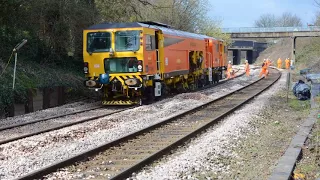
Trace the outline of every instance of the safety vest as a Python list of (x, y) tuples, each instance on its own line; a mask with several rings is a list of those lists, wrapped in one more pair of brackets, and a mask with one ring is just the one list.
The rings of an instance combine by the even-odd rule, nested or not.
[(278, 64), (282, 64), (282, 60), (279, 58), (277, 62)]
[(288, 59), (286, 59), (285, 62), (288, 67), (290, 64), (290, 60)]
[(249, 71), (249, 63), (246, 63), (245, 66), (245, 70), (248, 71)]
[(267, 62), (265, 62), (262, 67), (262, 69), (266, 70), (268, 67)]
[(227, 71), (231, 73), (232, 71), (232, 66), (233, 65), (229, 64), (228, 65)]

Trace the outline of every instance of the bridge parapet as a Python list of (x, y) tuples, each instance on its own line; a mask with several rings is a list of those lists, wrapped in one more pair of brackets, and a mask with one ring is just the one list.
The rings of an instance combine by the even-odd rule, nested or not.
[(227, 33), (257, 33), (270, 32), (274, 33), (279, 32), (319, 32), (320, 30), (320, 26), (309, 26), (307, 27), (279, 27), (261, 28), (248, 27), (232, 28), (222, 28), (222, 32)]

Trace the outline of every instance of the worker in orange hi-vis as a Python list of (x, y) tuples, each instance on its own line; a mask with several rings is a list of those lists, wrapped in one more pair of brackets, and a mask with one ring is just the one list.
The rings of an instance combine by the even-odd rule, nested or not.
[(264, 75), (266, 79), (268, 72), (267, 68), (268, 69), (267, 63), (265, 59), (264, 62), (263, 62), (261, 71), (259, 75), (259, 79), (262, 75)]
[(277, 61), (277, 66), (280, 70), (282, 67), (282, 61), (280, 57)]
[(268, 68), (272, 63), (272, 62), (269, 58), (266, 60), (267, 66)]
[(233, 75), (232, 76), (233, 72), (231, 61), (228, 62), (227, 71), (227, 79), (230, 79)]
[(285, 61), (286, 70), (287, 69), (291, 68), (290, 67), (290, 61), (288, 57)]
[(267, 59), (267, 76), (269, 73), (269, 68), (272, 64), (272, 61), (269, 59)]
[(248, 61), (249, 60), (245, 60), (245, 68), (246, 76), (248, 76), (249, 78), (250, 72), (250, 67)]

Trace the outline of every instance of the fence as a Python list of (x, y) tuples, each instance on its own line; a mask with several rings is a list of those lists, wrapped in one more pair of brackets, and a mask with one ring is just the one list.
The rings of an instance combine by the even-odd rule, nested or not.
[(255, 33), (272, 32), (307, 32), (320, 31), (320, 26), (308, 26), (306, 27), (277, 27), (259, 28), (249, 27), (231, 28), (222, 28), (222, 32), (227, 33)]
[(17, 103), (15, 103), (5, 108), (4, 112), (0, 112), (0, 117), (4, 118), (5, 117), (11, 117), (28, 113), (40, 110), (58, 106), (65, 104), (66, 98), (66, 96), (65, 87), (60, 86), (58, 87), (49, 88), (37, 89), (29, 89), (27, 93), (28, 94), (27, 98), (27, 102), (23, 104)]

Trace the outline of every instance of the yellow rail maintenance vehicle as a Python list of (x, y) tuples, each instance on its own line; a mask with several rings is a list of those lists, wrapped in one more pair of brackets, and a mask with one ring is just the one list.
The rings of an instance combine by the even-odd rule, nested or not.
[[(218, 44), (224, 41), (203, 35), (176, 30), (164, 24), (152, 22), (133, 22), (131, 23), (107, 23), (94, 25), (83, 31), (83, 46), (84, 72), (86, 75), (85, 86), (102, 92), (103, 96), (102, 101), (102, 105), (128, 105), (141, 104), (148, 102), (165, 95), (172, 91), (184, 92), (189, 89), (193, 89), (207, 84), (211, 81), (217, 82), (216, 76), (209, 69), (225, 66), (225, 57), (219, 57), (219, 55), (224, 56), (223, 47), (219, 48)], [(209, 41), (216, 43), (210, 45)]]
[[(146, 35), (155, 36), (155, 31), (148, 28), (146, 28), (139, 23), (112, 23), (108, 24), (100, 24), (91, 26), (83, 32), (84, 41), (83, 44), (84, 71), (87, 79), (84, 85), (97, 91), (102, 90), (103, 94), (102, 105), (125, 105), (142, 104), (142, 95), (146, 90), (147, 84), (152, 82), (151, 80), (147, 81), (147, 72), (153, 71), (154, 68), (152, 63), (147, 68), (144, 60), (150, 58), (150, 53), (146, 53), (143, 44), (146, 39)], [(156, 42), (149, 42), (150, 44)]]

